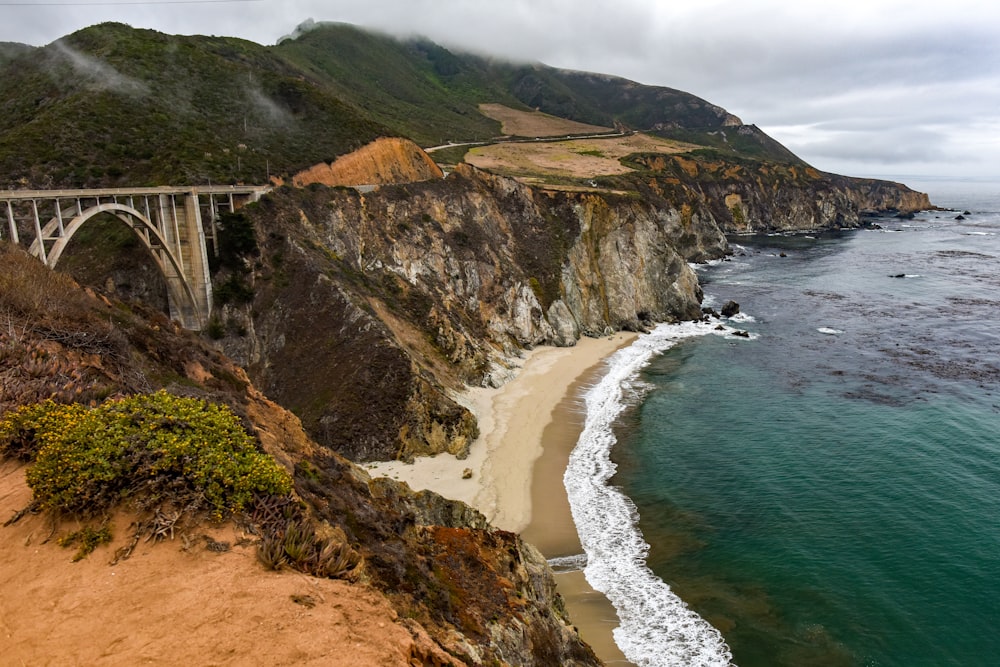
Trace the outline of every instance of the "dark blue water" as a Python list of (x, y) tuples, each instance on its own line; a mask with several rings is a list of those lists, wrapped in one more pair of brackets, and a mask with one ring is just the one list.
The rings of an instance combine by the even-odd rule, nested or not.
[(954, 221), (957, 212), (924, 213), (913, 220), (885, 220), (882, 231), (858, 231), (819, 237), (733, 238), (736, 257), (700, 272), (706, 293), (719, 305), (732, 298), (752, 320), (737, 323), (758, 336), (750, 341), (710, 335), (687, 339), (653, 360), (640, 377), (653, 386), (642, 403), (621, 420), (613, 457), (619, 468), (613, 480), (637, 506), (640, 528), (651, 549), (646, 562), (693, 609), (721, 631), (736, 663), (744, 667), (791, 665), (963, 666), (1000, 664), (1000, 189), (981, 188), (952, 195), (931, 193), (936, 204), (971, 210), (965, 221)]

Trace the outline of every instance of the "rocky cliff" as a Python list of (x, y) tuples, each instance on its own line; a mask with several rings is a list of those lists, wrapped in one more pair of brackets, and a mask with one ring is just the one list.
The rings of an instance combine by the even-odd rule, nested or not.
[(345, 188), (279, 189), (247, 211), (261, 242), (261, 255), (252, 274), (253, 303), (225, 306), (222, 317), (246, 334), (225, 336), (225, 349), (247, 367), (252, 378), (278, 401), (294, 410), (319, 442), (356, 459), (387, 459), (447, 451), (463, 456), (476, 431), (472, 417), (448, 396), (464, 384), (502, 383), (512, 362), (525, 347), (541, 344), (572, 345), (580, 335), (599, 335), (620, 329), (638, 330), (655, 322), (700, 317), (700, 287), (688, 263), (722, 256), (728, 245), (711, 217), (689, 207), (659, 207), (632, 196), (544, 191), (463, 165), (446, 179), (386, 187), (364, 194)]
[(679, 156), (655, 155), (633, 155), (630, 164), (640, 171), (633, 177), (646, 197), (673, 202), (695, 202), (701, 204), (725, 233), (739, 233), (813, 230), (858, 227), (868, 213), (893, 211), (909, 212), (934, 208), (926, 194), (914, 191), (899, 183), (869, 179), (858, 179), (820, 172), (808, 165), (765, 162), (728, 157), (722, 158), (710, 151), (696, 151), (691, 154)]
[[(599, 336), (619, 329), (640, 330), (656, 322), (700, 318), (701, 289), (689, 264), (720, 257), (729, 251), (724, 233), (827, 229), (860, 226), (865, 210), (911, 210), (931, 207), (926, 196), (894, 183), (858, 180), (821, 173), (805, 165), (720, 158), (709, 150), (680, 155), (633, 155), (626, 162), (635, 172), (601, 179), (604, 191), (567, 191), (529, 185), (462, 164), (447, 178), (384, 186), (365, 194), (350, 188), (280, 188), (246, 213), (262, 247), (250, 276), (252, 303), (224, 306), (222, 316), (229, 324), (224, 349), (246, 366), (255, 382), (299, 415), (316, 441), (355, 460), (385, 460), (446, 451), (462, 457), (477, 433), (474, 418), (450, 397), (465, 384), (502, 384), (521, 350), (539, 344), (570, 346), (582, 335)], [(365, 154), (416, 161), (412, 155), (381, 146)]]

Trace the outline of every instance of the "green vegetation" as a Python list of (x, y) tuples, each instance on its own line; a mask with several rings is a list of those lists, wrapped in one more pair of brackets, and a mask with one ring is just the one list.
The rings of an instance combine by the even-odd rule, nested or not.
[(256, 450), (252, 439), (227, 407), (161, 392), (107, 402), (93, 409), (79, 404), (62, 405), (49, 401), (20, 408), (0, 419), (0, 454), (33, 463), (25, 474), (36, 503), (43, 510), (93, 517), (130, 498), (141, 499), (144, 503), (168, 501), (182, 505), (201, 504), (218, 518), (246, 509), (257, 495), (282, 495), (290, 493), (291, 477), (272, 459)]
[(8, 42), (0, 42), (0, 67), (9, 61), (33, 51), (35, 48), (25, 44)]
[[(244, 212), (225, 212), (220, 215), (218, 222), (218, 234), (219, 252), (217, 257), (212, 256), (210, 260), (211, 268), (220, 280), (216, 283), (214, 293), (216, 301), (220, 304), (247, 304), (253, 301), (255, 292), (249, 281), (251, 272), (248, 262), (260, 256), (260, 250), (257, 242), (253, 223)], [(210, 322), (209, 334), (214, 338), (221, 338), (221, 332), (216, 336)]]
[(260, 252), (253, 224), (249, 217), (242, 211), (235, 212), (222, 212), (217, 222), (219, 247), (218, 260), (218, 266), (232, 269), (244, 266), (246, 258), (259, 256)]
[(73, 558), (73, 562), (78, 562), (94, 551), (95, 547), (112, 542), (112, 533), (110, 527), (106, 523), (97, 528), (85, 526), (79, 530), (69, 533), (58, 539), (59, 546), (67, 547), (78, 545), (78, 550)]
[(269, 175), (287, 174), (346, 152), (390, 131), (341, 101), (329, 88), (316, 84), (268, 48), (235, 38), (171, 36), (118, 24), (102, 24), (79, 31), (51, 45), (14, 58), (0, 69), (0, 166), (5, 185), (73, 186), (264, 182)]
[(698, 144), (706, 147), (704, 154), (715, 159), (744, 158), (782, 163), (806, 165), (801, 159), (779, 143), (754, 126), (744, 126), (727, 128), (675, 128), (653, 132), (658, 136)]
[(469, 145), (460, 145), (441, 149), (432, 153), (431, 156), (435, 162), (441, 165), (455, 165), (464, 161), (466, 154), (475, 146)]
[(442, 144), (450, 140), (484, 140), (500, 134), (500, 124), (480, 114), (477, 107), (481, 102), (498, 102), (523, 107), (500, 80), (491, 74), (485, 61), (451, 52), (426, 40), (403, 41), (343, 24), (323, 24), (296, 39), (285, 41), (275, 47), (276, 52), (331, 89), (372, 119), (425, 146)]

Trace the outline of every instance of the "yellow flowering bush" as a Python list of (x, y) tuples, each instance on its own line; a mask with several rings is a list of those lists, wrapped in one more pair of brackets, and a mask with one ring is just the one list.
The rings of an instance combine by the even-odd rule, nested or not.
[(255, 449), (254, 441), (228, 407), (161, 391), (107, 402), (93, 409), (78, 404), (62, 405), (49, 401), (17, 409), (0, 420), (0, 454), (33, 462), (25, 475), (37, 502), (44, 509), (83, 514), (95, 514), (128, 497), (150, 497), (154, 500), (194, 500), (220, 517), (226, 512), (237, 512), (250, 505), (256, 495), (285, 495), (291, 491), (291, 476), (271, 458)]

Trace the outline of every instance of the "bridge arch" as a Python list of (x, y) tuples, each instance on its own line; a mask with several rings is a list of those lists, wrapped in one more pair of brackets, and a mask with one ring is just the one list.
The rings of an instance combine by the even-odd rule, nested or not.
[[(216, 218), (220, 210), (234, 211), (239, 207), (256, 201), (270, 189), (269, 185), (167, 186), (78, 190), (0, 190), (0, 212), (5, 208), (10, 239), (20, 245), (21, 237), (31, 233), (30, 252), (48, 266), (54, 268), (69, 241), (84, 224), (98, 214), (106, 213), (116, 217), (129, 227), (149, 251), (167, 283), (171, 317), (189, 329), (202, 329), (207, 325), (213, 306), (212, 289), (208, 264), (208, 236), (213, 242), (213, 249), (217, 251)], [(42, 209), (55, 212), (43, 226), (41, 213)], [(203, 223), (202, 209), (207, 213), (207, 230)]]
[[(165, 280), (172, 317), (180, 320), (189, 328), (194, 328), (185, 313), (196, 313), (198, 329), (207, 323), (208, 313), (198, 313), (199, 307), (198, 300), (189, 281), (183, 279), (185, 272), (183, 258), (176, 254), (156, 223), (143, 213), (132, 206), (116, 202), (97, 204), (83, 210), (70, 208), (64, 212), (60, 205), (56, 215), (42, 228), (42, 238), (37, 238), (30, 247), (30, 252), (44, 261), (49, 268), (55, 269), (66, 247), (80, 228), (91, 219), (102, 214), (110, 214), (128, 226), (148, 251)], [(43, 238), (55, 238), (55, 243), (46, 251), (44, 247)]]

